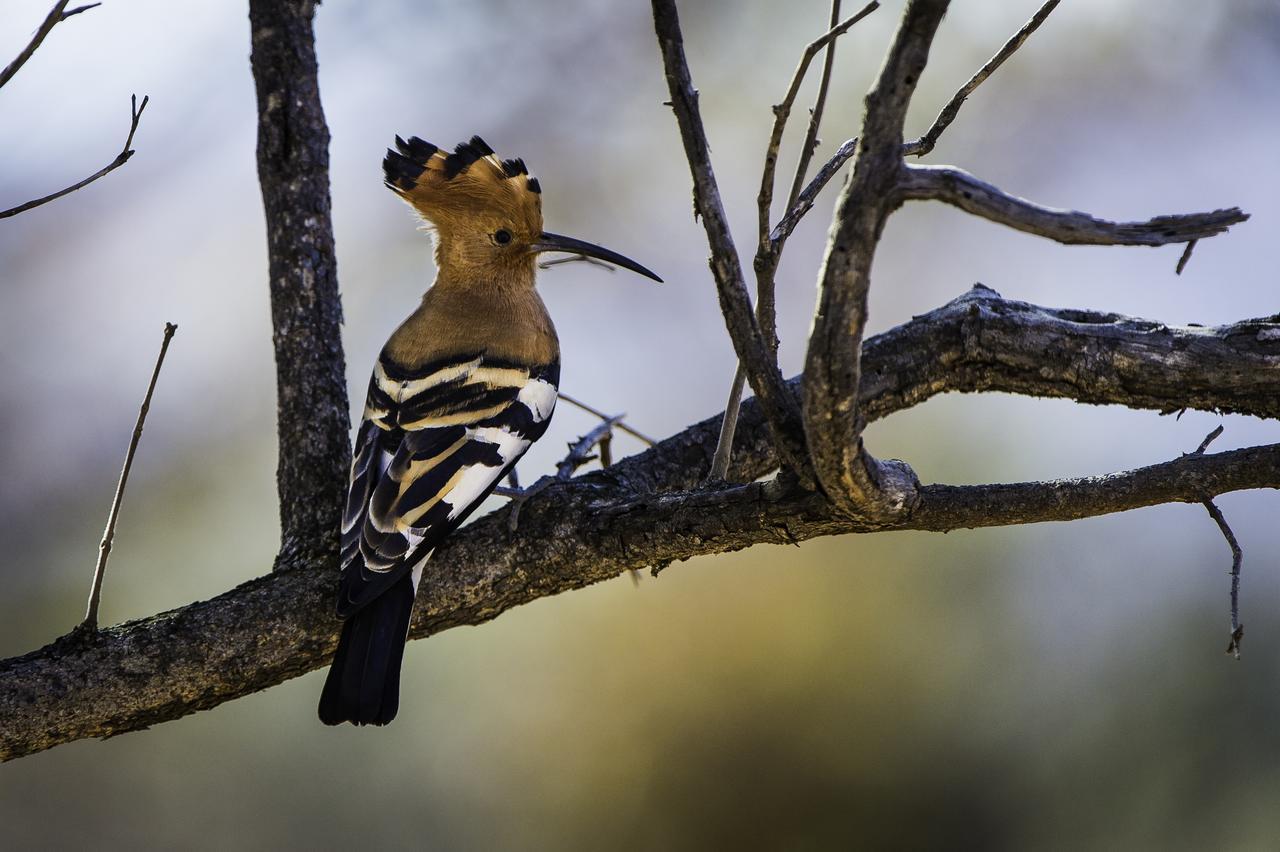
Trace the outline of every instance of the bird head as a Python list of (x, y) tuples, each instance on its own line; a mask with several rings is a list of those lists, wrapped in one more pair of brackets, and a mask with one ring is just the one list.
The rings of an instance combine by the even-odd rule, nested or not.
[(501, 160), (478, 135), (458, 145), (451, 154), (415, 136), (405, 141), (397, 136), (395, 149), (389, 149), (383, 163), (386, 185), (411, 205), (436, 233), (436, 258), (439, 271), (486, 279), (533, 283), (535, 257), (541, 252), (565, 252), (593, 257), (660, 281), (654, 273), (620, 254), (591, 243), (544, 231), (541, 209), (541, 187), (520, 158)]

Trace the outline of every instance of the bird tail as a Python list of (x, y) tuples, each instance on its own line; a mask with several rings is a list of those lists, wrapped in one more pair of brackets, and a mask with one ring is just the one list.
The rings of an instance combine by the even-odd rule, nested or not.
[(413, 578), (407, 574), (386, 591), (347, 619), (323, 689), (319, 705), (319, 718), (325, 725), (336, 725), (349, 721), (356, 725), (385, 725), (396, 717), (399, 700), (400, 672), (415, 594)]

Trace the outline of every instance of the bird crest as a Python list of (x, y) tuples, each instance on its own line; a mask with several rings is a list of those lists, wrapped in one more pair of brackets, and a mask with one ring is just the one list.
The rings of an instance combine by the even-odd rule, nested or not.
[(388, 149), (383, 164), (386, 185), (410, 205), (442, 235), (472, 230), (506, 227), (531, 236), (540, 234), (542, 226), (540, 186), (520, 158), (501, 160), (479, 135), (459, 144), (451, 154), (417, 137), (411, 137), (406, 141), (397, 135), (394, 149)]

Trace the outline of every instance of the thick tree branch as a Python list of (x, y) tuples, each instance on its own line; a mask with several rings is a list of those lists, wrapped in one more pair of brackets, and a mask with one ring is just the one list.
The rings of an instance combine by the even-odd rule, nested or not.
[[(509, 535), (505, 508), (461, 530), (435, 557), (413, 632), (417, 636), (487, 620), (518, 604), (613, 577), (619, 572), (764, 542), (787, 542), (872, 528), (833, 511), (824, 498), (760, 484), (693, 493), (709, 460), (720, 423), (719, 414), (607, 469), (549, 487), (524, 508), (519, 536)], [(1095, 312), (1050, 309), (1000, 299), (992, 290), (977, 288), (957, 300), (865, 342), (860, 408), (873, 421), (948, 391), (999, 391), (1164, 410), (1186, 407), (1280, 418), (1280, 319), (1253, 320), (1215, 328), (1182, 328)], [(0, 758), (8, 759), (77, 739), (114, 735), (188, 714), (260, 690), (328, 663), (340, 624), (332, 617), (332, 575), (327, 571), (291, 571), (252, 580), (218, 598), (101, 631), (90, 640), (69, 638), (0, 664)], [(888, 528), (934, 530), (1078, 518), (1172, 501), (1196, 502), (1237, 489), (1280, 486), (1280, 447), (1269, 446), (1212, 455), (1194, 455), (1129, 473), (1060, 482), (958, 487), (921, 486), (919, 505)], [(732, 475), (749, 481), (777, 466), (777, 458), (757, 399), (742, 405)]]
[(863, 450), (861, 435), (863, 421), (857, 409), (861, 351), (872, 262), (886, 220), (902, 201), (897, 187), (902, 171), (903, 126), (909, 102), (927, 62), (930, 45), (948, 5), (947, 0), (911, 0), (877, 79), (866, 98), (866, 112), (851, 175), (840, 196), (822, 268), (817, 307), (806, 356), (803, 395), (804, 428), (811, 462), (820, 486), (838, 509), (851, 516), (884, 524), (910, 510), (916, 498), (916, 477), (905, 465), (880, 463)]
[(1211, 212), (1161, 216), (1142, 222), (1113, 222), (1080, 212), (1045, 207), (1008, 194), (960, 169), (948, 166), (908, 165), (900, 188), (905, 198), (943, 201), (974, 215), (1005, 225), (1011, 228), (1051, 239), (1064, 244), (1156, 246), (1193, 241), (1223, 233), (1231, 226), (1247, 220), (1249, 216), (1238, 208), (1219, 209)]
[[(252, 66), (256, 86), (259, 121), (257, 160), (267, 225), (271, 301), (277, 378), (279, 455), (277, 475), (282, 531), (279, 568), (300, 564), (294, 555), (326, 557), (336, 554), (350, 448), (344, 360), (340, 337), (341, 311), (331, 219), (328, 173), (328, 131), (320, 101), (312, 24), (315, 6), (311, 0), (251, 0)], [(331, 567), (326, 558), (317, 563)]]
[(787, 464), (803, 477), (807, 468), (805, 452), (800, 440), (800, 412), (783, 379), (754, 314), (745, 284), (740, 261), (720, 198), (698, 105), (698, 97), (691, 80), (674, 0), (652, 0), (655, 28), (673, 106), (693, 180), (695, 212), (703, 221), (711, 251), (709, 263), (717, 287), (721, 309), (739, 361), (744, 367), (752, 388), (764, 407), (780, 451)]

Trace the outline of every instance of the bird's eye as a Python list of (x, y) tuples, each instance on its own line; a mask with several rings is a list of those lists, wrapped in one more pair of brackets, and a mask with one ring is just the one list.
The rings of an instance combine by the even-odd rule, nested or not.
[(506, 245), (510, 243), (512, 239), (511, 233), (505, 229), (499, 229), (493, 234), (493, 238), (496, 244), (501, 245)]

